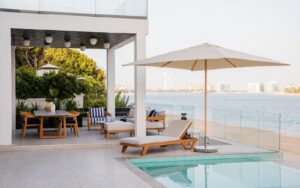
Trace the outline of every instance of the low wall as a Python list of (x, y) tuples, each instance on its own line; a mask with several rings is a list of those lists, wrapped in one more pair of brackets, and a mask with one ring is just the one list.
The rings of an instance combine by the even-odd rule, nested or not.
[[(31, 104), (33, 104), (37, 103), (37, 105), (41, 108), (39, 109), (43, 109), (47, 103), (45, 98), (28, 98), (30, 99), (22, 100), (20, 98), (20, 101), (25, 102), (25, 104), (29, 106), (30, 108)], [(75, 95), (74, 101), (76, 101), (78, 108), (83, 108), (83, 106), (84, 94), (80, 94), (82, 95)], [(62, 108), (65, 108), (63, 105)]]

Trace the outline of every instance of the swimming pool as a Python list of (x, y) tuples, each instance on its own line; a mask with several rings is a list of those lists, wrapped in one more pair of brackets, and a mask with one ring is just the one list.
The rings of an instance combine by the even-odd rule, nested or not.
[(187, 188), (254, 188), (296, 188), (300, 187), (300, 170), (288, 167), (271, 161), (273, 159), (278, 159), (282, 156), (279, 154), (252, 154), (248, 155), (225, 155), (202, 157), (204, 156), (172, 158), (138, 159), (129, 160), (130, 162), (145, 172), (157, 181), (167, 187), (174, 188), (184, 187)]

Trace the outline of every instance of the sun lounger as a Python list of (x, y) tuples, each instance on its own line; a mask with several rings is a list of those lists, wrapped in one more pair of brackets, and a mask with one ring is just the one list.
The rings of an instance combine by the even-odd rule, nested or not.
[[(123, 138), (120, 141), (120, 145), (122, 145), (122, 152), (124, 153), (129, 146), (132, 147), (142, 148), (141, 154), (142, 156), (146, 154), (148, 150), (149, 146), (150, 147), (156, 146), (165, 147), (169, 145), (175, 145), (180, 144), (183, 148), (187, 150), (189, 149), (193, 149), (195, 145), (198, 140), (197, 138), (185, 138), (186, 133), (187, 131), (190, 127), (192, 123), (191, 121), (181, 120), (175, 120), (170, 123), (170, 124), (166, 129), (164, 132), (164, 135), (152, 136), (137, 137)], [(187, 143), (191, 143), (191, 146), (188, 146)]]
[(134, 132), (134, 124), (130, 122), (116, 121), (112, 121), (114, 122), (108, 122), (104, 123), (104, 130), (105, 136), (108, 140), (110, 135), (110, 134), (125, 133), (130, 133), (130, 136), (132, 136)]

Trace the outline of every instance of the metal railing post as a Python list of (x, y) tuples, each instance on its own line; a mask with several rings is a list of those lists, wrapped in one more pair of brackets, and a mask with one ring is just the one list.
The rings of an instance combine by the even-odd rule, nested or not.
[(278, 145), (279, 152), (281, 149), (281, 114), (279, 114), (279, 131), (278, 129), (279, 133), (279, 147)]

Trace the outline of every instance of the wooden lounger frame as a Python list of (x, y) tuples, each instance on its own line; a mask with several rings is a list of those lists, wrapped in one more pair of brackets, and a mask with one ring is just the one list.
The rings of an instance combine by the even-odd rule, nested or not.
[(128, 130), (108, 130), (104, 129), (105, 138), (109, 139), (111, 133), (112, 134), (125, 133), (129, 133), (131, 138), (134, 134), (134, 129)]
[[(120, 143), (120, 144), (122, 147), (122, 153), (123, 153), (128, 149), (126, 148), (131, 147), (142, 148), (141, 152), (141, 156), (142, 156), (146, 155), (149, 148), (149, 147), (153, 147), (157, 146), (164, 147), (171, 145), (176, 145), (180, 144), (185, 150), (190, 150), (194, 148), (198, 140), (197, 138), (185, 138), (186, 133), (187, 131), (190, 127), (192, 123), (190, 123), (184, 132), (181, 136), (180, 139), (174, 141), (160, 142), (156, 142), (144, 144), (138, 145), (138, 144)], [(187, 143), (191, 143), (191, 146), (187, 145)]]

